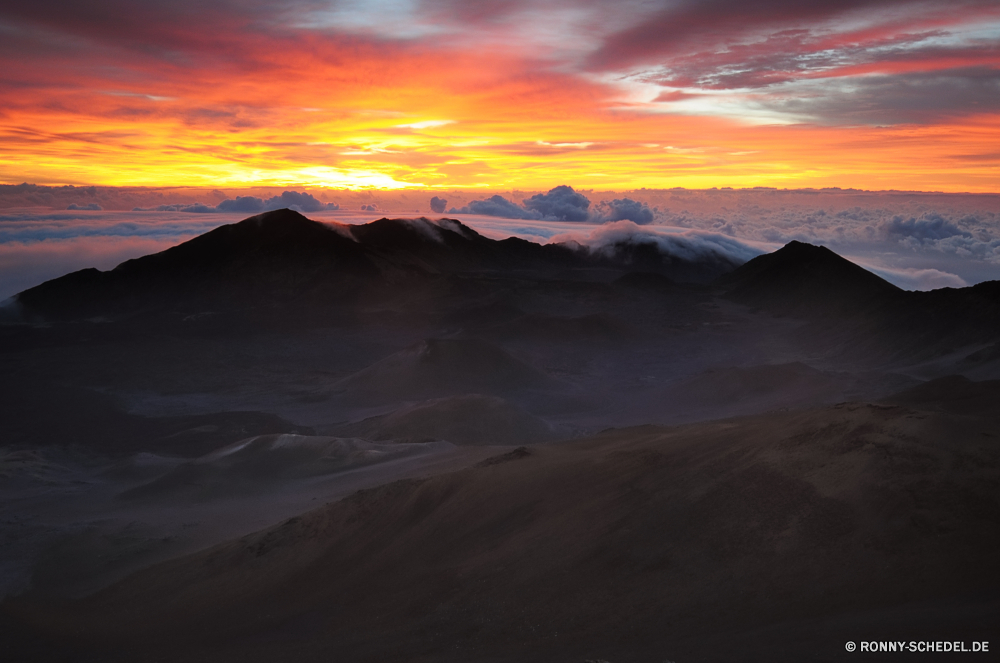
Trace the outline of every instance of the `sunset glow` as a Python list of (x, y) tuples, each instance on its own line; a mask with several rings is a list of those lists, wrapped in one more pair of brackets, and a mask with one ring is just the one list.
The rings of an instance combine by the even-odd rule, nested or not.
[(51, 0), (0, 11), (3, 106), (0, 110), (0, 182), (12, 183), (227, 187), (543, 189), (565, 183), (599, 189), (733, 186), (821, 187), (990, 192), (1000, 183), (1000, 8), (994, 2), (934, 3), (903, 2), (739, 3), (728, 0), (692, 3), (514, 2), (474, 3), (385, 1), (364, 3), (74, 2)]

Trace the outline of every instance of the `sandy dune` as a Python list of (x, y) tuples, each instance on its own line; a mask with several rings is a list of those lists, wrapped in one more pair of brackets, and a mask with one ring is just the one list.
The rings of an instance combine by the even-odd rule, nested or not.
[(560, 385), (540, 371), (515, 358), (498, 346), (478, 339), (428, 339), (384, 359), (338, 383), (333, 392), (346, 394), (352, 399), (377, 402), (418, 399), (473, 393), (503, 396), (526, 390), (558, 389)]
[(346, 435), (354, 435), (371, 440), (392, 440), (404, 442), (417, 442), (429, 440), (442, 440), (461, 445), (495, 445), (532, 444), (558, 439), (559, 433), (543, 420), (497, 397), (472, 394), (424, 401), (404, 406), (387, 415), (369, 418), (357, 423), (339, 427), (339, 431)]
[(121, 458), (89, 454), (79, 450), (54, 447), (0, 453), (0, 583), (0, 596), (29, 591), (38, 596), (55, 597), (77, 596), (95, 591), (138, 569), (256, 531), (357, 490), (404, 478), (423, 477), (472, 465), (507, 447), (458, 447), (445, 442), (414, 444), (386, 444), (319, 436), (267, 435), (252, 438), (194, 460), (142, 452)]
[(456, 661), (605, 659), (610, 661), (841, 660), (848, 638), (995, 638), (1000, 582), (994, 552), (1000, 541), (998, 413), (957, 414), (898, 406), (847, 403), (829, 408), (670, 428), (648, 427), (610, 430), (590, 439), (516, 450), (458, 472), (368, 489), (269, 529), (198, 554), (154, 567), (81, 602), (60, 606), (33, 603), (30, 597), (4, 605), (7, 627), (35, 635), (28, 640), (97, 652), (106, 660), (126, 660), (138, 650), (161, 660), (305, 660)]
[(449, 448), (448, 443), (378, 444), (359, 439), (283, 434), (256, 437), (234, 443), (194, 460), (180, 463), (152, 481), (124, 491), (118, 497), (124, 500), (192, 500), (229, 499), (242, 494), (257, 494), (287, 488), (287, 482), (348, 471), (373, 464)]

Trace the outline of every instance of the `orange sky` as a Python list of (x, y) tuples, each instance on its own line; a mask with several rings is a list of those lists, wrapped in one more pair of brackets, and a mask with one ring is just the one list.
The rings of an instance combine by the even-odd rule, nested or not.
[(226, 3), (108, 3), (101, 12), (62, 0), (46, 0), (32, 8), (0, 10), (3, 107), (0, 111), (0, 182), (12, 183), (230, 187), (431, 188), (545, 189), (560, 184), (599, 189), (733, 186), (822, 187), (988, 192), (1000, 189), (1000, 20), (995, 3), (960, 3), (944, 14), (921, 2), (822, 3), (801, 13), (776, 0), (772, 11), (739, 16), (743, 2), (641, 4), (588, 2), (495, 3), (481, 14), (466, 14), (445, 2), (372, 2), (345, 9), (345, 4), (248, 2), (238, 8)]

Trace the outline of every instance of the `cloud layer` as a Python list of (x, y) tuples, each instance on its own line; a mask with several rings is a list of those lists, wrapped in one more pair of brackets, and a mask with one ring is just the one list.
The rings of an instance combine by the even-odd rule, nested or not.
[(596, 252), (613, 255), (627, 245), (654, 245), (661, 254), (692, 262), (711, 260), (740, 265), (765, 252), (760, 248), (730, 237), (698, 230), (684, 230), (669, 228), (644, 227), (630, 221), (612, 221), (597, 227), (588, 233), (570, 232), (553, 236), (549, 242), (558, 243), (575, 242)]
[(653, 223), (654, 213), (646, 204), (627, 198), (600, 202), (592, 211), (590, 199), (567, 185), (560, 185), (544, 193), (536, 194), (523, 200), (521, 206), (497, 194), (483, 200), (474, 200), (460, 208), (450, 208), (449, 214), (471, 214), (512, 219), (602, 223), (614, 221), (629, 220), (639, 224)]
[[(1000, 195), (963, 195), (835, 190), (716, 189), (712, 190), (661, 189), (596, 192), (566, 188), (555, 191), (506, 191), (487, 195), (455, 190), (432, 196), (430, 192), (338, 192), (339, 211), (319, 202), (332, 196), (321, 192), (282, 198), (283, 193), (117, 189), (19, 186), (0, 187), (0, 299), (45, 280), (82, 267), (110, 268), (125, 259), (165, 248), (224, 224), (247, 218), (268, 201), (314, 201), (326, 208), (306, 214), (314, 219), (360, 224), (382, 216), (411, 217), (425, 214), (429, 198), (454, 200), (458, 211), (451, 214), (487, 236), (498, 238), (517, 236), (544, 244), (560, 237), (600, 249), (625, 236), (632, 243), (656, 243), (664, 251), (696, 251), (709, 246), (715, 255), (744, 258), (796, 240), (825, 245), (905, 288), (925, 289), (1000, 280)], [(541, 212), (511, 201), (581, 199), (590, 200), (584, 222), (541, 218)], [(217, 210), (207, 215), (183, 211), (199, 199), (218, 201), (204, 206)], [(172, 211), (131, 212), (131, 206), (154, 208), (168, 205)], [(65, 209), (75, 201), (78, 208), (94, 204), (104, 210)], [(251, 210), (234, 212), (249, 198)]]
[[(164, 204), (149, 208), (135, 207), (131, 211), (140, 212), (158, 211), (163, 212), (212, 213), (220, 212), (231, 213), (244, 213), (253, 214), (273, 210), (286, 208), (305, 213), (336, 210), (341, 209), (337, 203), (323, 203), (308, 193), (289, 191), (265, 200), (254, 196), (238, 196), (232, 199), (226, 199), (213, 206), (197, 203), (188, 204), (182, 203)], [(73, 209), (93, 209), (96, 207), (80, 208), (70, 206)]]

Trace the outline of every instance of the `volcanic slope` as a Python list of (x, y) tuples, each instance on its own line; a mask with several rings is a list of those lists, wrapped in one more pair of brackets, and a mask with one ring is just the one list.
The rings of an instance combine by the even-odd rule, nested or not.
[(359, 422), (333, 428), (338, 434), (356, 436), (371, 440), (393, 440), (405, 442), (422, 442), (430, 440), (442, 440), (461, 445), (531, 444), (556, 440), (559, 433), (542, 419), (533, 415), (501, 398), (479, 394), (466, 394), (458, 396), (432, 399), (406, 405), (386, 415), (371, 417)]
[(151, 310), (197, 311), (209, 307), (215, 310), (267, 306), (290, 306), (321, 303), (329, 306), (388, 296), (401, 288), (407, 290), (431, 277), (450, 274), (518, 274), (531, 278), (612, 279), (637, 268), (705, 283), (738, 265), (730, 259), (695, 261), (664, 254), (651, 247), (636, 249), (621, 244), (619, 252), (592, 252), (578, 245), (558, 244), (541, 245), (516, 238), (489, 240), (456, 220), (383, 219), (359, 226), (318, 223), (288, 209), (261, 214), (238, 223), (222, 226), (162, 252), (125, 262), (107, 273), (88, 268), (47, 282), (18, 294), (15, 299), (28, 319), (56, 320), (122, 315)]
[[(775, 252), (756, 257), (715, 282), (727, 299), (780, 316), (810, 321), (800, 337), (811, 349), (842, 357), (881, 363), (901, 363), (932, 359), (963, 350), (968, 356), (996, 343), (1000, 332), (1000, 281), (992, 281), (961, 289), (944, 288), (927, 292), (902, 290), (824, 247), (793, 241)], [(988, 362), (997, 358), (990, 355), (981, 358)], [(978, 363), (974, 356), (968, 363)]]
[[(350, 424), (430, 399), (478, 395), (501, 398), (550, 424), (586, 433), (611, 425), (678, 422), (881, 396), (914, 380), (959, 373), (978, 379), (1000, 378), (1000, 283), (922, 293), (902, 291), (827, 249), (796, 242), (737, 267), (711, 285), (678, 283), (667, 258), (644, 260), (645, 250), (593, 253), (568, 245), (540, 245), (516, 239), (491, 240), (456, 221), (384, 219), (357, 227), (318, 223), (282, 209), (219, 228), (162, 253), (126, 262), (108, 273), (87, 269), (23, 292), (17, 298), (27, 318), (43, 324), (0, 325), (8, 388), (31, 381), (31, 401), (0, 426), (28, 445), (37, 415), (49, 405), (46, 390), (114, 395), (129, 414), (201, 416), (222, 412), (260, 412), (288, 422), (266, 432), (285, 433)], [(140, 436), (114, 445), (141, 451)]]
[[(41, 285), (17, 298), (31, 323), (0, 326), (2, 392), (13, 406), (0, 423), (6, 473), (0, 570), (32, 561), (24, 532), (75, 531), (85, 546), (114, 534), (123, 545), (155, 543), (163, 558), (215, 545), (208, 551), (150, 567), (152, 555), (123, 564), (121, 547), (95, 547), (88, 567), (77, 544), (34, 568), (34, 593), (3, 603), (0, 638), (4, 660), (535, 660), (836, 660), (848, 639), (990, 639), (995, 620), (998, 475), (996, 385), (953, 376), (871, 403), (918, 378), (951, 373), (1000, 378), (997, 283), (926, 293), (903, 292), (821, 247), (795, 244), (752, 260), (713, 285), (688, 283), (649, 247), (604, 255), (514, 240), (495, 242), (453, 221), (385, 220), (357, 227), (322, 225), (288, 211), (257, 216), (108, 272), (85, 271)], [(108, 579), (145, 566), (144, 571), (87, 599), (57, 604), (46, 596), (65, 596), (68, 563), (82, 582), (95, 567)], [(54, 467), (68, 444), (87, 459), (89, 472)], [(612, 426), (687, 421), (707, 421), (678, 428)], [(541, 445), (554, 430), (577, 439)], [(809, 409), (849, 397), (864, 403)], [(360, 487), (368, 490), (307, 513)], [(757, 412), (742, 420), (706, 420)]]
[[(919, 405), (846, 403), (833, 407), (670, 428), (650, 426), (610, 430), (589, 439), (512, 450), (465, 470), (362, 491), (261, 532), (141, 572), (91, 597), (69, 604), (48, 604), (26, 596), (3, 604), (4, 639), (9, 656), (92, 656), (101, 660), (226, 661), (316, 660), (443, 661), (555, 660), (802, 661), (854, 660), (843, 650), (846, 640), (996, 640), (1000, 574), (994, 558), (1000, 539), (998, 412), (993, 407), (955, 414), (930, 397), (948, 383), (931, 384), (896, 399)], [(996, 385), (966, 383), (967, 396), (989, 398)]]
[(558, 388), (558, 383), (495, 345), (478, 339), (428, 339), (386, 358), (338, 383), (333, 389), (355, 398), (367, 400), (400, 399), (420, 399), (471, 393), (484, 393), (502, 396), (520, 391)]

